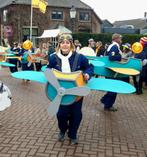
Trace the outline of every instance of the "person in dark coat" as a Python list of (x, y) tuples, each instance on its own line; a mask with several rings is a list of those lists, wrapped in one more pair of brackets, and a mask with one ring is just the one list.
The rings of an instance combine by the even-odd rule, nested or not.
[[(48, 68), (52, 68), (56, 69), (65, 73), (69, 73), (75, 71), (81, 70), (83, 73), (84, 78), (86, 81), (90, 79), (93, 74), (93, 67), (90, 63), (89, 65), (88, 59), (84, 56), (74, 51), (75, 50), (72, 36), (69, 34), (63, 34), (59, 37), (58, 44), (56, 51), (53, 55), (50, 56), (49, 61)], [(80, 123), (82, 119), (82, 107), (83, 99), (81, 96), (81, 99), (77, 101), (76, 100), (73, 104), (67, 105), (60, 105), (57, 115), (58, 125), (60, 131), (58, 139), (59, 141), (63, 141), (65, 137), (66, 131), (68, 134), (69, 139), (70, 137), (71, 143), (72, 144), (76, 144), (78, 143), (77, 134), (78, 129), (80, 125)], [(74, 60), (77, 60), (76, 65), (75, 64)]]
[(51, 55), (55, 52), (55, 49), (51, 41), (49, 41), (48, 44), (49, 45), (48, 50), (48, 59), (49, 59)]
[(147, 37), (143, 37), (140, 39), (140, 43), (144, 44), (143, 45), (143, 49), (145, 57), (144, 61), (143, 62), (144, 75), (143, 76), (143, 83), (144, 81), (146, 88), (147, 86)]
[[(122, 42), (122, 36), (119, 34), (113, 34), (112, 37), (112, 44), (110, 44), (107, 50), (106, 54), (109, 58), (110, 61), (121, 61), (122, 57), (121, 55), (122, 53), (120, 49), (120, 45)], [(116, 110), (118, 109), (113, 106), (115, 102), (117, 95), (117, 93), (113, 92), (107, 92), (101, 99), (101, 103), (105, 104), (104, 105), (104, 110), (107, 111), (118, 111)], [(113, 79), (115, 79), (114, 77)]]
[(146, 77), (147, 73), (146, 75), (147, 69), (147, 47), (145, 46), (144, 45), (143, 51), (141, 53), (137, 54), (134, 55), (134, 58), (140, 59), (142, 62), (142, 69), (139, 75), (135, 76), (133, 76), (133, 79), (134, 85), (136, 89), (136, 94), (138, 95), (143, 94), (143, 82), (145, 81)]
[[(9, 67), (12, 74), (13, 73), (18, 71), (18, 66), (19, 62), (18, 59), (12, 58), (14, 59), (9, 59), (9, 63), (16, 65), (14, 66), (16, 67)], [(10, 49), (10, 52), (16, 56), (19, 56), (20, 50), (19, 46), (18, 48), (18, 43), (16, 42), (15, 41), (13, 45)]]

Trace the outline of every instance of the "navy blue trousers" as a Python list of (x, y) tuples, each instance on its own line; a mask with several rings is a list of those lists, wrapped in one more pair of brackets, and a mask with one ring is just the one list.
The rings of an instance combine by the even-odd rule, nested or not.
[(104, 104), (104, 108), (111, 108), (115, 102), (117, 94), (118, 93), (112, 92), (108, 92), (101, 98), (101, 102)]
[[(104, 108), (111, 108), (115, 102), (117, 95), (117, 93), (113, 92), (107, 92), (101, 99), (100, 101), (104, 104)], [(124, 78), (117, 78), (117, 80), (120, 79), (119, 80), (129, 83), (129, 77), (122, 77)]]
[(30, 70), (34, 70), (34, 67), (32, 63), (29, 67), (28, 64), (29, 63), (22, 63), (21, 66), (22, 66), (22, 70), (25, 71)]
[(67, 106), (63, 105), (60, 105), (57, 115), (58, 122), (58, 126), (61, 132), (64, 133), (67, 131), (68, 131), (68, 137), (74, 139), (78, 138), (77, 137), (77, 133), (80, 123), (82, 119), (82, 106), (83, 98), (78, 101), (79, 102), (75, 102), (72, 104)]
[(11, 73), (16, 72), (18, 71), (18, 67), (17, 66), (18, 60), (16, 59), (9, 59), (9, 63), (14, 64), (16, 66), (14, 67), (9, 67)]

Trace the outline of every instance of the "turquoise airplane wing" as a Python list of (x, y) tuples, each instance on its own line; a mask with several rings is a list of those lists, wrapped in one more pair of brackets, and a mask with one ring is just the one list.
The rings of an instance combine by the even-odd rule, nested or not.
[[(100, 67), (104, 67), (105, 63), (101, 61), (95, 60), (89, 60), (89, 64), (90, 62), (94, 67), (94, 72), (97, 72), (99, 71)], [(95, 74), (96, 74), (97, 73), (95, 73)]]
[(116, 77), (120, 78), (118, 77), (124, 77), (129, 76), (124, 74), (118, 73), (117, 76), (116, 75), (116, 72), (112, 70), (107, 68), (107, 67), (116, 68), (126, 68), (133, 69), (139, 71), (141, 71), (142, 67), (142, 64), (140, 59), (132, 58), (130, 58), (126, 61), (119, 62), (117, 61), (110, 61), (108, 57), (109, 56), (104, 56), (106, 57), (92, 57), (88, 59), (90, 60), (99, 61), (104, 63), (105, 65), (98, 68), (95, 68), (94, 71), (95, 74), (108, 77)]
[(7, 62), (0, 62), (0, 65), (3, 66), (11, 67), (15, 67), (15, 65)]
[(14, 54), (10, 53), (6, 53), (2, 54), (2, 56), (14, 56)]
[(131, 57), (128, 59), (124, 61), (125, 60), (121, 61), (110, 61), (108, 57), (109, 56), (106, 56), (102, 57), (94, 57), (89, 60), (95, 60), (100, 61), (105, 63), (105, 66), (109, 67), (120, 68), (130, 68), (135, 69), (139, 71), (142, 69), (142, 64), (140, 59), (132, 58)]
[(111, 79), (99, 78), (93, 78), (95, 77), (92, 78), (88, 81), (87, 86), (92, 90), (108, 91), (113, 92), (124, 94), (127, 94), (135, 92), (137, 90), (132, 85), (123, 81)]
[(101, 67), (105, 65), (105, 63), (101, 61), (95, 60), (89, 60), (89, 63), (93, 64), (94, 67)]
[(31, 71), (21, 71), (17, 72), (11, 73), (11, 76), (15, 78), (20, 79), (29, 80), (41, 83), (46, 83), (47, 81), (47, 80), (43, 72)]

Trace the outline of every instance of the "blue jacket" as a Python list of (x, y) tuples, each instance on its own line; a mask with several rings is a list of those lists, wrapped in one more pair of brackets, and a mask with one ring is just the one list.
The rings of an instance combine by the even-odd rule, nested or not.
[(137, 54), (134, 55), (135, 58), (140, 59), (143, 61), (145, 59), (147, 59), (145, 51), (143, 50), (141, 53)]
[[(147, 49), (144, 48), (142, 52), (138, 54), (135, 54), (134, 57), (138, 59), (141, 59), (142, 62), (144, 59), (147, 59)], [(143, 70), (147, 69), (147, 64), (143, 66), (142, 69)]]
[[(76, 71), (80, 70), (84, 73), (85, 73), (89, 74), (90, 78), (92, 76), (94, 72), (94, 68), (92, 64), (89, 64), (89, 62), (87, 58), (81, 54), (79, 54), (78, 61), (77, 60), (77, 65), (74, 71)], [(54, 55), (51, 55), (49, 59), (49, 63), (47, 67), (49, 68), (53, 68), (58, 70), (61, 71), (61, 60), (56, 54), (52, 54)], [(72, 72), (72, 68), (74, 61), (76, 53), (77, 52), (74, 52), (69, 59), (69, 62), (71, 70)], [(59, 64), (57, 60), (57, 58), (59, 60)]]
[(120, 52), (119, 54), (120, 50), (117, 44), (113, 43), (110, 45), (109, 46), (107, 50), (106, 55), (109, 56), (109, 60), (112, 61), (121, 61), (121, 57), (122, 59)]

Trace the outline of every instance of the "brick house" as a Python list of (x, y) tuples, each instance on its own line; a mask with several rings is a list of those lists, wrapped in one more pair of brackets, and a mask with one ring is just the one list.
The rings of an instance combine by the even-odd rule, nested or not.
[[(48, 0), (48, 5), (45, 14), (41, 13), (38, 9), (33, 8), (33, 14), (32, 27), (33, 25), (32, 33), (33, 37), (35, 37), (40, 36), (43, 32), (44, 30), (52, 28), (57, 25), (60, 25), (65, 27), (71, 30), (72, 28), (72, 24), (70, 16), (70, 10), (73, 5), (76, 9), (77, 13), (76, 12), (76, 17), (74, 20), (74, 31), (72, 32), (81, 32), (100, 33), (101, 31), (101, 26), (102, 22), (100, 18), (95, 13), (92, 8), (87, 5), (79, 0)], [(0, 27), (1, 34), (1, 38), (7, 38), (10, 42), (13, 41), (18, 41), (20, 42), (24, 40), (29, 37), (30, 31), (30, 23), (31, 5), (31, 0), (0, 0), (0, 11), (1, 15), (0, 17), (1, 29)]]

